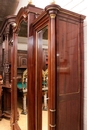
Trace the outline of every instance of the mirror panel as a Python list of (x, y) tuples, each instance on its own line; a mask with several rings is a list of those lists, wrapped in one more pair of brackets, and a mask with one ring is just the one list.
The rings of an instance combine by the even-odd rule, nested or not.
[(18, 76), (17, 85), (17, 103), (19, 118), (18, 122), (19, 126), (21, 129), (22, 130), (27, 130), (27, 22), (23, 21), (22, 21), (20, 25), (20, 29), (19, 31), (18, 38), (17, 53), (17, 78)]
[[(42, 108), (40, 109), (39, 107), (38, 110), (40, 111), (42, 109), (42, 111), (40, 117), (42, 117), (41, 122), (42, 126), (41, 126), (42, 128), (40, 129), (44, 130), (48, 130), (48, 27), (45, 27), (37, 33), (37, 49), (38, 47), (37, 54), (37, 72), (38, 72), (41, 73), (40, 77), (39, 75), (38, 77), (38, 73), (37, 74), (37, 78), (40, 83), (38, 84), (38, 81), (37, 84), (40, 88), (40, 90), (42, 89), (41, 95), (42, 101), (41, 99), (42, 104), (41, 102), (42, 105), (37, 104), (39, 105), (38, 106)], [(38, 98), (39, 102), (40, 102), (40, 101)], [(40, 67), (39, 65), (40, 63)], [(38, 113), (40, 114), (40, 112)], [(40, 87), (39, 85), (40, 84)]]

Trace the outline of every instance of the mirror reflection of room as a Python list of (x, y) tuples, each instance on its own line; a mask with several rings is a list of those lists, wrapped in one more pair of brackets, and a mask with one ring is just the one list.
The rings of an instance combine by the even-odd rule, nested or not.
[(20, 25), (20, 27), (18, 35), (18, 43), (17, 50), (18, 48), (17, 53), (17, 78), (18, 76), (17, 85), (17, 99), (18, 103), (17, 101), (18, 109), (19, 118), (18, 122), (19, 126), (21, 129), (22, 130), (27, 130), (27, 22), (23, 21), (22, 21)]
[[(10, 25), (11, 26), (7, 26), (7, 27), (3, 32), (0, 41), (1, 39), (0, 50), (0, 54), (1, 52), (0, 56), (1, 60), (0, 69), (0, 128), (2, 128), (3, 124), (7, 124), (5, 125), (8, 126), (8, 130), (10, 130), (10, 126), (11, 112), (11, 50), (13, 42), (12, 40), (13, 36), (12, 30), (12, 26)], [(7, 33), (8, 32), (10, 33)]]
[(42, 56), (42, 130), (48, 130), (48, 29), (46, 26), (42, 31), (43, 35), (42, 40), (42, 51), (43, 49)]

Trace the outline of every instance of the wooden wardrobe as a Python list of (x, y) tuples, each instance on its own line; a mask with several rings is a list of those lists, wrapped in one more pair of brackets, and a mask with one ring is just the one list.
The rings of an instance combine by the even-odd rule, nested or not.
[[(85, 17), (85, 16), (66, 10), (55, 4), (53, 4), (45, 7), (44, 11), (41, 13), (37, 19), (35, 19), (31, 26), (32, 26), (31, 29), (33, 33), (31, 33), (31, 37), (29, 37), (28, 50), (28, 78), (29, 76), (28, 83), (29, 102), (28, 111), (29, 109), (28, 118), (28, 122), (32, 122), (28, 124), (29, 129), (36, 130), (41, 130), (42, 128), (41, 103), (42, 101), (41, 96), (42, 98), (42, 77), (41, 79), (42, 71), (42, 50), (43, 38), (42, 36), (44, 32), (44, 28), (47, 28), (48, 42), (48, 130), (83, 130), (83, 105), (84, 73), (84, 56), (83, 25), (83, 21)], [(30, 56), (29, 54), (30, 51)]]
[[(12, 33), (13, 45), (11, 51), (11, 130), (20, 130), (18, 123), (17, 102), (17, 54), (18, 34), (20, 25), (22, 21), (27, 22), (27, 39), (28, 37), (27, 43), (28, 47), (27, 52), (27, 69), (28, 73), (27, 92), (27, 99), (28, 119), (27, 117), (28, 126), (27, 130), (42, 130), (42, 68), (48, 69), (48, 98), (47, 96), (48, 104), (48, 130), (83, 130), (83, 106), (84, 100), (83, 102), (84, 90), (84, 43), (83, 36), (84, 38), (83, 29), (83, 24), (85, 16), (70, 11), (62, 8), (59, 5), (53, 4), (47, 6), (43, 9), (38, 8), (33, 5), (29, 4), (27, 7), (21, 8), (16, 17), (14, 22), (17, 23), (13, 27), (13, 35)], [(43, 43), (45, 40), (48, 44), (48, 47), (45, 53), (47, 57), (43, 58)], [(47, 62), (44, 61), (47, 60)]]

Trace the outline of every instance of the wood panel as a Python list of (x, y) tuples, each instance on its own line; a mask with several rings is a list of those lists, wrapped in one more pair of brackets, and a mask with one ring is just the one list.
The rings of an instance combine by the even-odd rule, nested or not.
[[(81, 87), (79, 82), (80, 80), (80, 62), (79, 55), (80, 57), (79, 40), (79, 23), (75, 22), (68, 22), (66, 18), (66, 21), (64, 20), (57, 19), (59, 24), (58, 25), (57, 42), (60, 44), (57, 44), (57, 54), (59, 54), (59, 57), (57, 57), (57, 94), (57, 106), (59, 109), (57, 113), (57, 118), (58, 118), (57, 122), (58, 122), (57, 128), (61, 130), (80, 130), (80, 123), (79, 121), (81, 117), (80, 112), (80, 92), (81, 94), (80, 87)], [(68, 71), (65, 71), (66, 70)]]
[(23, 50), (19, 51), (18, 50), (17, 59), (17, 67), (20, 68), (27, 68), (27, 51), (21, 51)]
[(11, 88), (6, 88), (8, 87), (4, 86), (1, 88), (3, 89), (2, 102), (2, 108), (3, 116), (10, 119), (11, 115)]
[[(83, 68), (83, 57), (84, 59), (83, 52), (83, 27), (82, 27), (85, 16), (66, 10), (57, 5), (48, 5), (45, 9), (45, 10), (32, 24), (35, 31), (35, 33), (42, 30), (44, 27), (48, 25), (48, 76), (48, 81), (49, 91), (48, 89), (49, 96), (49, 100), (48, 119), (49, 117), (48, 124), (48, 129), (50, 130), (54, 129), (55, 130), (83, 130), (83, 125), (82, 127), (83, 121), (83, 114), (82, 116), (83, 108), (83, 98), (82, 100), (83, 92), (83, 73), (84, 75)], [(36, 34), (36, 37), (34, 37), (36, 44), (38, 39)], [(36, 66), (39, 73), (40, 75), (40, 67)], [(40, 116), (35, 125), (37, 126), (38, 120), (41, 120)], [(35, 98), (39, 101), (36, 102), (39, 102), (41, 100), (37, 97)], [(40, 109), (38, 104), (38, 110), (36, 114), (37, 114)], [(39, 81), (41, 77), (37, 76), (39, 77), (38, 81)], [(40, 94), (38, 93), (35, 88), (36, 93)], [(37, 128), (41, 129), (41, 126)], [(38, 61), (36, 57), (36, 62)], [(41, 48), (37, 48), (38, 50)]]

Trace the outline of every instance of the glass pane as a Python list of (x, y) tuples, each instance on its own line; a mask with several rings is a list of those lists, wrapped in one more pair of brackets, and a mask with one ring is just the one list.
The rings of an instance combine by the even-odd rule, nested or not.
[(17, 85), (17, 97), (18, 113), (19, 118), (18, 122), (19, 126), (21, 129), (22, 130), (27, 130), (27, 23), (23, 21), (22, 21), (20, 26), (20, 30), (18, 36), (18, 45), (17, 49), (18, 47), (17, 54), (17, 78), (18, 76)]
[(41, 31), (42, 35), (42, 42), (41, 40), (42, 46), (42, 130), (48, 130), (48, 28), (46, 27)]

